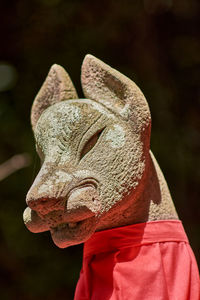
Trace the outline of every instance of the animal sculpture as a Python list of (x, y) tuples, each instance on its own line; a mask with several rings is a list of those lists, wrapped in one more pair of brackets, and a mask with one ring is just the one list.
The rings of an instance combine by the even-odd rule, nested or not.
[(85, 99), (80, 99), (66, 71), (60, 65), (53, 65), (32, 106), (31, 121), (36, 143), (36, 148), (42, 162), (42, 166), (27, 195), (26, 201), (28, 206), (24, 213), (24, 221), (28, 229), (32, 232), (50, 231), (53, 241), (58, 247), (63, 248), (85, 242), (83, 264), (74, 299), (129, 299), (186, 299), (197, 300), (199, 296), (198, 272), (195, 260), (170, 195), (167, 184), (155, 158), (150, 150), (151, 115), (148, 104), (143, 94), (134, 82), (93, 56), (87, 54), (82, 65), (81, 81)]

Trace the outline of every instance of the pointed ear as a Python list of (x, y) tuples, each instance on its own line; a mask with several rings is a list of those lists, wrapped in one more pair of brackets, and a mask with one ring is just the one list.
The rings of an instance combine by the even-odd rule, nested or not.
[(146, 100), (143, 94), (136, 84), (128, 78), (109, 66), (98, 59), (91, 55), (86, 55), (82, 65), (82, 72), (81, 76), (82, 86), (85, 97), (96, 101), (107, 107), (111, 111), (119, 115), (126, 120), (133, 120), (137, 125), (146, 126), (150, 121), (150, 113), (148, 105)]
[(31, 113), (31, 122), (33, 131), (39, 118), (43, 111), (50, 106), (58, 102), (63, 101), (69, 99), (76, 99), (79, 97), (78, 96), (71, 80), (69, 76), (65, 70), (61, 66), (54, 64), (51, 68), (46, 79), (43, 84), (36, 97), (33, 103)]

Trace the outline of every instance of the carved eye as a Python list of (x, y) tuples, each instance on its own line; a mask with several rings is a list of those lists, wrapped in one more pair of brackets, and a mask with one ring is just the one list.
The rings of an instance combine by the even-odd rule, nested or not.
[(80, 159), (81, 159), (94, 147), (98, 140), (99, 140), (100, 136), (105, 128), (104, 128), (100, 130), (95, 133), (87, 142), (84, 146), (81, 152)]

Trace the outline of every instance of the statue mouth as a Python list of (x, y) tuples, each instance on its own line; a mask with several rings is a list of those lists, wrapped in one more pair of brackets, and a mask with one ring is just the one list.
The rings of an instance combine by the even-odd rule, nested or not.
[[(28, 207), (24, 213), (24, 220), (25, 224), (30, 231), (35, 232), (50, 231), (53, 241), (58, 247), (63, 248), (86, 241), (95, 230), (99, 219), (101, 207), (101, 203), (98, 191), (98, 183), (94, 180), (87, 178), (71, 189), (68, 192), (66, 196), (66, 200), (61, 199), (63, 206), (56, 209), (57, 208), (49, 205), (49, 210), (42, 206), (40, 211), (35, 210)], [(44, 210), (45, 214), (42, 213)]]
[(97, 218), (94, 216), (86, 218), (80, 221), (64, 223), (60, 223), (59, 225), (50, 228), (50, 232), (53, 240), (56, 245), (60, 248), (65, 248), (73, 245), (82, 243), (84, 242), (95, 232), (97, 223)]
[(58, 225), (53, 226), (49, 226), (49, 230), (52, 232), (55, 232), (65, 230), (70, 230), (70, 231), (79, 229), (80, 226), (85, 223), (85, 221), (89, 219), (94, 218), (93, 214), (92, 216), (86, 217), (86, 218), (75, 221), (76, 220), (70, 221), (72, 220), (68, 221), (63, 220), (65, 221), (57, 224)]
[(70, 229), (75, 228), (79, 225), (77, 224), (81, 222), (68, 222), (70, 223), (65, 223), (61, 224), (54, 228), (52, 229), (59, 230), (70, 228)]

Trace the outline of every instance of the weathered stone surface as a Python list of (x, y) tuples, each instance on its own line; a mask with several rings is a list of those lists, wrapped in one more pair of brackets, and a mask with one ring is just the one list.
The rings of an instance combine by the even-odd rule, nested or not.
[(81, 79), (83, 89), (86, 99), (78, 99), (76, 92), (67, 74), (61, 66), (53, 65), (39, 93), (34, 100), (31, 117), (38, 153), (43, 163), (41, 169), (27, 195), (27, 204), (29, 208), (25, 213), (24, 221), (30, 231), (36, 232), (50, 230), (54, 242), (61, 248), (86, 241), (95, 231), (152, 220), (169, 219), (178, 219), (166, 182), (153, 154), (149, 151), (150, 139), (151, 117), (146, 99), (134, 82), (91, 55), (87, 55), (83, 61)]
[(78, 97), (75, 89), (68, 74), (67, 73), (61, 66), (54, 64), (51, 68), (47, 77), (36, 97), (32, 107), (31, 118), (32, 127), (34, 128), (42, 111), (46, 109), (49, 106), (55, 103), (62, 101), (66, 99), (73, 99)]

